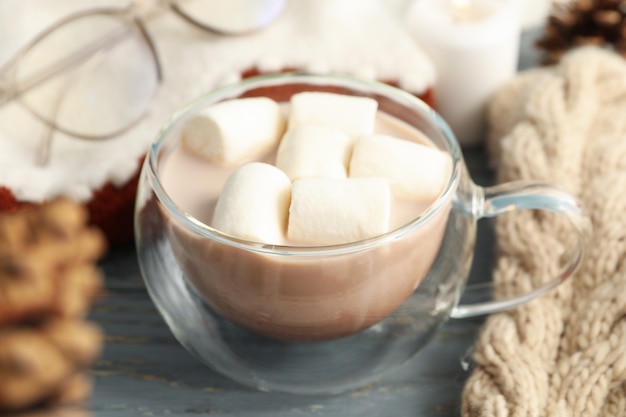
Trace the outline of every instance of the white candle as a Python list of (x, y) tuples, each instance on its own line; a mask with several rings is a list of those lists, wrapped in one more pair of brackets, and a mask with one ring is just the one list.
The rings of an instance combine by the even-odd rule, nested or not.
[(434, 86), (435, 102), (438, 111), (451, 127), (461, 145), (467, 147), (479, 144), (486, 134), (485, 123), (485, 111), (488, 100), (495, 90), (514, 75), (517, 70), (520, 36), (520, 25), (517, 10), (509, 0), (416, 0), (409, 9), (408, 18), (409, 27), (415, 39), (432, 59), (439, 75)]

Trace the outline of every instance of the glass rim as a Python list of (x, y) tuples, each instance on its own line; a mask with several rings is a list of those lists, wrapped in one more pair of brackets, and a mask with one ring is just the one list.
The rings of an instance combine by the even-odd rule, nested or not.
[[(460, 180), (463, 159), (460, 147), (450, 127), (437, 112), (416, 96), (401, 89), (381, 82), (365, 80), (345, 75), (326, 75), (301, 72), (288, 72), (278, 74), (262, 75), (248, 78), (235, 83), (215, 89), (199, 97), (172, 115), (161, 128), (149, 150), (144, 169), (148, 169), (153, 192), (168, 212), (187, 230), (191, 230), (194, 234), (245, 250), (273, 255), (306, 256), (335, 255), (356, 252), (377, 246), (397, 239), (427, 223), (447, 204), (451, 201)], [(405, 107), (417, 112), (426, 120), (432, 120), (433, 128), (441, 134), (452, 160), (452, 169), (443, 191), (439, 196), (425, 211), (404, 224), (382, 234), (356, 241), (338, 244), (324, 245), (304, 245), (272, 244), (239, 238), (222, 232), (199, 220), (179, 207), (170, 197), (162, 186), (158, 172), (161, 149), (170, 134), (186, 116), (211, 104), (227, 99), (238, 98), (244, 93), (254, 88), (264, 88), (289, 84), (331, 86), (343, 87), (355, 92), (374, 93), (389, 98)]]

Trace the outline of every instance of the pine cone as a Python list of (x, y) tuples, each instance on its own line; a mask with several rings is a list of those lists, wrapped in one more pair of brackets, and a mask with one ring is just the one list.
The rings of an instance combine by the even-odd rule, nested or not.
[(558, 62), (567, 50), (577, 47), (590, 45), (613, 48), (616, 52), (626, 57), (626, 0), (574, 0), (568, 3), (554, 3), (542, 37), (536, 43), (537, 47), (545, 51), (544, 64), (553, 64)]
[(103, 280), (94, 264), (104, 251), (104, 238), (100, 232), (86, 227), (86, 215), (81, 207), (68, 201), (58, 201), (39, 208), (27, 209), (0, 217), (0, 382), (0, 412), (29, 409), (37, 405), (75, 402), (85, 400), (92, 390), (83, 370), (99, 355), (103, 336), (98, 328), (84, 320), (84, 315), (101, 290)]

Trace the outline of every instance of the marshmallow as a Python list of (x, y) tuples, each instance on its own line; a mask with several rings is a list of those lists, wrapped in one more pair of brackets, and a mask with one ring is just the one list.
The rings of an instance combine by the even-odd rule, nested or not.
[(218, 103), (207, 108), (189, 120), (183, 128), (182, 141), (184, 148), (211, 162), (227, 165), (240, 163), (257, 155), (277, 144), (285, 129), (286, 120), (278, 103), (266, 97), (234, 99)]
[(368, 134), (373, 132), (378, 104), (376, 100), (366, 97), (360, 97), (322, 92), (302, 92), (292, 96), (290, 101), (289, 128), (304, 124), (313, 124), (336, 128), (354, 138), (362, 134)]
[(409, 141), (385, 135), (366, 135), (357, 139), (354, 146), (349, 169), (349, 177), (381, 177), (388, 180), (393, 194), (398, 197), (421, 200), (431, 200), (437, 197), (442, 191), (448, 180), (451, 161), (449, 155), (437, 149)]
[(328, 245), (352, 242), (380, 235), (389, 231), (391, 194), (387, 181), (381, 178), (336, 179), (332, 178), (304, 178), (295, 181), (292, 186), (292, 197), (289, 213), (287, 236), (289, 240), (297, 244), (316, 245)]
[(276, 166), (282, 170), (293, 180), (304, 177), (321, 177), (346, 178), (352, 144), (351, 138), (340, 130), (316, 125), (300, 125), (288, 130), (282, 139), (277, 152), (276, 161)]
[(280, 244), (284, 243), (291, 192), (291, 181), (282, 171), (272, 165), (259, 162), (253, 162), (241, 166), (230, 175), (225, 184), (216, 205), (211, 226), (224, 233), (237, 237), (249, 240), (273, 244)]

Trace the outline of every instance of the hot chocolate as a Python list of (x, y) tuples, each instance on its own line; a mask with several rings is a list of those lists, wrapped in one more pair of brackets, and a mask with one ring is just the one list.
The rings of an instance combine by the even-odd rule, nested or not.
[[(312, 252), (310, 247), (297, 246), (288, 240), (257, 245), (204, 238), (188, 232), (173, 220), (168, 225), (170, 244), (190, 284), (210, 308), (239, 326), (268, 337), (290, 340), (321, 340), (340, 337), (362, 330), (382, 319), (399, 307), (421, 283), (438, 253), (444, 234), (450, 203), (432, 214), (427, 208), (434, 202), (394, 197), (391, 206), (391, 231), (404, 226), (421, 216), (425, 216), (417, 229), (389, 240), (370, 245), (359, 245), (352, 248), (350, 244), (324, 248)], [(190, 153), (180, 145), (161, 157), (159, 175), (164, 189), (179, 208), (201, 222), (210, 225), (216, 203), (225, 182), (236, 167), (212, 164)], [(375, 131), (428, 146), (433, 146), (421, 132), (386, 114), (379, 112), (376, 117)], [(276, 151), (276, 146), (256, 159), (264, 162), (275, 163)]]

